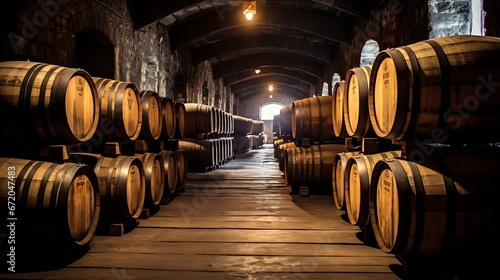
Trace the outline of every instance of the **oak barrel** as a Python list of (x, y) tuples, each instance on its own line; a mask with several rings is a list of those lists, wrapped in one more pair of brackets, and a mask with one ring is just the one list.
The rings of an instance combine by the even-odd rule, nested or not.
[(292, 191), (297, 189), (300, 185), (299, 177), (300, 171), (300, 167), (299, 162), (301, 162), (304, 155), (302, 152), (302, 147), (293, 146), (284, 150), (285, 154), (283, 168), (285, 181), (287, 185), (289, 185), (292, 189)]
[(178, 177), (177, 184), (177, 188), (175, 189), (179, 190), (185, 186), (188, 174), (188, 162), (185, 156), (185, 151), (182, 149), (176, 149), (174, 152), (175, 157), (177, 164)]
[(162, 156), (163, 162), (164, 173), (165, 177), (164, 182), (165, 184), (163, 197), (166, 198), (175, 193), (179, 177), (178, 172), (178, 166), (175, 154), (175, 151), (163, 150), (158, 153)]
[(321, 144), (302, 149), (303, 154), (301, 158), (302, 159), (298, 164), (300, 165), (298, 174), (300, 185), (303, 186), (309, 186), (309, 194), (325, 194), (332, 195), (333, 166), (334, 160), (338, 153), (347, 152), (344, 144)]
[(500, 130), (491, 128), (497, 127), (500, 120), (499, 106), (500, 96), (494, 93), (495, 83), (500, 75), (500, 38), (487, 36), (457, 35), (426, 40), (405, 46), (382, 51), (376, 56), (373, 66), (370, 85), (369, 98), (370, 119), (375, 133), (380, 137), (395, 140), (405, 140), (430, 137), (437, 143), (453, 142), (498, 141), (500, 134)]
[(140, 93), (136, 86), (132, 83), (104, 78), (92, 77), (98, 90), (99, 100), (101, 107), (101, 116), (100, 121), (103, 127), (108, 127), (112, 125), (111, 129), (106, 129), (102, 131), (107, 141), (113, 141), (128, 142), (132, 140), (136, 140), (139, 136), (141, 132), (142, 122), (142, 103)]
[(161, 139), (164, 140), (173, 139), (175, 136), (176, 125), (176, 121), (175, 102), (168, 98), (161, 98), (162, 120), (162, 124)]
[(279, 143), (278, 150), (278, 157), (279, 169), (280, 171), (284, 171), (285, 170), (286, 158), (287, 149), (291, 148), (295, 148), (296, 146), (295, 142), (288, 142), (280, 144)]
[(174, 104), (176, 119), (175, 132), (174, 139), (180, 139), (185, 138), (187, 133), (186, 112), (186, 108), (183, 102), (175, 102)]
[(186, 132), (186, 137), (195, 137), (199, 134), (210, 134), (216, 132), (216, 116), (215, 107), (207, 105), (198, 103), (185, 103), (186, 113), (186, 125), (187, 123)]
[(163, 124), (163, 111), (159, 94), (153, 91), (145, 90), (141, 90), (139, 94), (141, 98), (142, 108), (142, 122), (141, 129), (140, 138), (147, 141), (159, 140), (162, 132)]
[(279, 118), (280, 122), (280, 134), (283, 136), (292, 136), (292, 104), (281, 109), (280, 110)]
[(241, 136), (248, 135), (252, 133), (253, 124), (253, 120), (249, 118), (241, 116), (235, 115), (233, 116), (234, 126), (234, 135), (237, 136)]
[(338, 81), (334, 86), (333, 91), (332, 97), (333, 95), (332, 104), (332, 121), (334, 134), (336, 137), (343, 138), (349, 137), (349, 134), (347, 132), (345, 123), (344, 118), (344, 108), (345, 90), (344, 85), (345, 87), (345, 81)]
[(73, 153), (69, 156), (71, 161), (86, 164), (92, 167), (98, 179), (100, 194), (101, 208), (98, 229), (104, 233), (110, 224), (117, 223), (125, 223), (138, 218), (142, 211), (144, 206), (146, 186), (144, 169), (141, 161), (138, 157), (120, 155), (116, 157), (109, 157), (94, 153)]
[(299, 140), (304, 138), (308, 138), (315, 141), (320, 142), (335, 140), (336, 138), (333, 131), (332, 116), (332, 104), (333, 96), (317, 96), (294, 101), (292, 104), (291, 129), (292, 133), (292, 137)]
[(375, 237), (380, 248), (386, 253), (403, 254), (409, 253), (427, 255), (446, 254), (478, 250), (491, 247), (496, 241), (499, 212), (498, 207), (498, 174), (500, 174), (500, 157), (499, 148), (489, 149), (438, 149), (421, 164), (401, 159), (387, 159), (379, 161), (375, 166), (372, 176), (370, 191), (370, 217)]
[(280, 115), (278, 114), (273, 116), (272, 131), (274, 136), (279, 136), (281, 135), (280, 128)]
[(252, 120), (252, 134), (255, 135), (259, 135), (263, 133), (264, 133), (265, 128), (264, 126), (264, 122), (261, 120)]
[(336, 155), (334, 159), (333, 167), (332, 180), (332, 189), (334, 201), (336, 208), (340, 210), (345, 210), (345, 192), (344, 177), (347, 161), (352, 157), (361, 153), (356, 151), (354, 152), (341, 152)]
[(0, 158), (0, 181), (1, 185), (0, 196), (1, 205), (4, 211), (11, 208), (11, 203), (15, 204), (16, 230), (16, 247), (25, 246), (33, 250), (40, 246), (46, 246), (54, 250), (67, 246), (75, 246), (80, 247), (88, 245), (95, 232), (99, 220), (100, 208), (100, 192), (97, 178), (92, 168), (87, 165), (71, 163), (56, 163), (14, 158)]
[(361, 138), (373, 134), (373, 130), (371, 126), (368, 105), (368, 95), (372, 66), (368, 65), (366, 66), (356, 67), (349, 70), (346, 75), (344, 88), (345, 92), (344, 97), (344, 105), (343, 109), (344, 123), (346, 127), (347, 134), (352, 137), (356, 137)]
[(144, 153), (136, 153), (134, 156), (139, 159), (140, 159), (143, 167), (145, 180), (145, 188), (144, 201), (143, 208), (148, 208), (152, 206), (159, 205), (163, 198), (165, 183), (165, 172), (163, 158), (160, 154), (156, 153), (146, 152)]
[(94, 134), (98, 126), (100, 113), (100, 108), (97, 89), (93, 80), (87, 72), (83, 70), (36, 62), (20, 61), (6, 61), (0, 63), (0, 109), (8, 119), (0, 122), (0, 129), (2, 136), (1, 142), (11, 142), (22, 141), (26, 139), (32, 139), (41, 144), (73, 144), (89, 140)]
[(216, 162), (215, 151), (215, 147), (214, 142), (203, 139), (190, 138), (186, 138), (179, 141), (178, 148), (184, 150), (184, 156), (188, 163), (188, 171), (197, 172), (205, 172), (209, 168), (215, 166)]
[(344, 184), (345, 206), (348, 217), (351, 224), (366, 227), (369, 222), (369, 197), (371, 177), (375, 164), (380, 160), (387, 158), (392, 158), (401, 157), (401, 151), (388, 151), (380, 153), (368, 155), (364, 154), (357, 155), (352, 157), (347, 161), (344, 176)]

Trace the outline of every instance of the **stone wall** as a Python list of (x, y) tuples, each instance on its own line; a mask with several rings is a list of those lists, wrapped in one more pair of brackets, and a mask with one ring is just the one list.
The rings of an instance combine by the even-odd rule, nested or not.
[(102, 65), (113, 69), (111, 79), (131, 82), (141, 89), (157, 91), (160, 96), (172, 98), (184, 102), (197, 102), (214, 105), (215, 101), (215, 83), (212, 78), (211, 66), (208, 62), (192, 65), (190, 51), (181, 49), (170, 53), (167, 28), (160, 23), (152, 24), (139, 30), (134, 30), (131, 18), (125, 1), (117, 0), (96, 1), (88, 0), (47, 0), (43, 1), (27, 0), (18, 2), (12, 7), (14, 11), (5, 18), (9, 24), (1, 27), (3, 36), (1, 47), (1, 60), (28, 60), (59, 65), (67, 67), (78, 67), (75, 46), (78, 35), (84, 33), (94, 33), (108, 40), (113, 47), (113, 65)]

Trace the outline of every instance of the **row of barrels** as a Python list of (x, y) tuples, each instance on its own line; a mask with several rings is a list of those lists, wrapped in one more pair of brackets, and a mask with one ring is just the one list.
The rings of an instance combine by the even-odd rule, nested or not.
[(496, 206), (496, 201), (500, 192), (497, 187), (498, 175), (500, 171), (500, 148), (486, 145), (472, 147), (436, 147), (432, 156), (426, 158), (424, 162), (417, 163), (403, 157), (400, 150), (387, 151), (369, 155), (358, 151), (348, 151), (340, 144), (320, 144), (308, 148), (295, 146), (294, 142), (279, 144), (278, 153), (283, 153), (284, 163), (283, 169), (286, 182), (293, 187), (304, 186), (309, 187), (309, 192), (315, 194), (333, 194), (333, 200), (336, 208), (343, 211), (351, 224), (365, 229), (371, 236), (365, 236), (384, 252), (402, 256), (408, 255), (433, 256), (452, 256), (456, 254), (470, 258), (469, 252), (485, 251), (496, 238), (496, 226), (499, 222), (500, 212)]
[(211, 139), (185, 138), (179, 141), (179, 148), (183, 150), (188, 163), (188, 172), (205, 172), (216, 168), (234, 158), (234, 137), (218, 137), (220, 138)]
[(164, 150), (158, 153), (139, 153), (132, 156), (120, 155), (116, 156), (88, 153), (72, 153), (68, 161), (64, 162), (41, 161), (22, 158), (0, 158), (0, 169), (6, 171), (0, 175), (1, 186), (0, 193), (0, 206), (4, 209), (10, 209), (10, 219), (15, 222), (16, 253), (18, 257), (43, 256), (53, 253), (70, 254), (86, 248), (94, 234), (109, 234), (111, 224), (126, 224), (140, 218), (143, 210), (161, 204), (162, 200), (177, 195), (176, 191), (186, 183), (187, 167), (184, 151), (178, 149), (174, 151)]
[(367, 137), (378, 137), (393, 140), (406, 140), (423, 139), (438, 143), (493, 143), (500, 138), (499, 130), (494, 129), (500, 122), (499, 106), (500, 98), (494, 94), (496, 77), (500, 76), (500, 38), (487, 36), (461, 35), (431, 39), (400, 47), (381, 51), (376, 57), (372, 65), (356, 67), (347, 72), (344, 80), (336, 83), (331, 96), (318, 96), (294, 101), (292, 105), (282, 108), (278, 117), (279, 125), (274, 126), (279, 136), (298, 138), (309, 138), (321, 142), (350, 137), (362, 138)]
[(401, 156), (401, 151), (392, 151), (369, 155), (342, 153), (338, 154), (334, 163), (336, 181), (334, 185), (335, 203), (338, 209), (345, 210), (351, 224), (364, 228), (369, 227), (373, 230), (372, 236), (379, 248), (385, 252), (400, 255), (414, 254), (428, 256), (446, 255), (484, 250), (492, 240), (498, 220), (499, 209), (495, 206), (499, 192), (497, 184), (500, 167), (500, 148), (486, 146), (470, 149), (445, 147), (438, 149), (422, 163), (416, 163)]
[(225, 112), (222, 110), (208, 105), (197, 103), (185, 103), (186, 111), (186, 117), (187, 127), (186, 138), (202, 138), (206, 135), (214, 135), (218, 137), (222, 137), (246, 135), (250, 134), (257, 135), (264, 132), (264, 125), (263, 121), (253, 119)]
[(1, 142), (12, 143), (26, 139), (32, 139), (41, 144), (75, 144), (88, 141), (94, 138), (112, 141), (126, 142), (141, 139), (146, 141), (185, 138), (186, 130), (185, 107), (183, 103), (175, 102), (170, 99), (161, 97), (154, 91), (140, 90), (133, 83), (91, 76), (84, 70), (43, 63), (24, 61), (0, 61), (0, 89), (1, 109), (10, 116), (9, 121), (0, 123), (0, 130), (4, 136)]
[(186, 109), (186, 119), (187, 125), (186, 137), (197, 137), (201, 135), (220, 135), (227, 136), (233, 134), (235, 130), (235, 116), (220, 109), (213, 106), (197, 103), (185, 103)]

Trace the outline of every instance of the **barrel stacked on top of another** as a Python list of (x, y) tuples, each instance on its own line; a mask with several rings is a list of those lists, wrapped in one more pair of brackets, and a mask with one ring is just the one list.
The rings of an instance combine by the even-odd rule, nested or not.
[(233, 149), (233, 134), (236, 128), (233, 115), (213, 106), (197, 103), (185, 103), (186, 137), (179, 141), (179, 149), (184, 150), (185, 154), (185, 162), (187, 162), (186, 171), (199, 172), (209, 171), (218, 167), (233, 158), (234, 154)]
[(375, 132), (379, 137), (395, 140), (401, 140), (426, 139), (439, 143), (494, 143), (500, 139), (500, 130), (494, 129), (500, 122), (500, 96), (493, 94), (494, 88), (487, 83), (500, 75), (500, 38), (487, 36), (459, 35), (427, 40), (380, 52), (374, 60), (368, 97), (371, 122)]
[(471, 261), (476, 261), (489, 248), (499, 212), (493, 205), (498, 194), (497, 183), (499, 149), (492, 144), (500, 140), (500, 134), (497, 128), (500, 123), (500, 98), (491, 91), (495, 88), (485, 86), (496, 76), (500, 76), (500, 38), (487, 36), (459, 35), (425, 40), (412, 44), (382, 51), (377, 56), (373, 64), (368, 98), (370, 121), (377, 137), (406, 143), (405, 158), (384, 159), (377, 162), (372, 173), (369, 197), (369, 209), (371, 224), (377, 244), (383, 251), (401, 256), (432, 258), (437, 262), (458, 264), (459, 269)]
[(8, 61), (0, 63), (0, 75), (2, 79), (0, 83), (0, 109), (8, 119), (0, 122), (0, 129), (2, 136), (1, 142), (14, 145), (20, 142), (24, 143), (25, 139), (33, 139), (33, 146), (44, 146), (54, 144), (76, 144), (89, 140), (94, 134), (98, 126), (101, 109), (96, 85), (88, 73), (84, 70), (43, 63), (24, 61)]

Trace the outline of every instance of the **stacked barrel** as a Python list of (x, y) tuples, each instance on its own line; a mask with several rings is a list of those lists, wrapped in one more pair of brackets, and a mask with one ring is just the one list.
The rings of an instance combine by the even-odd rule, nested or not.
[[(96, 230), (101, 208), (99, 183), (96, 175), (91, 167), (42, 156), (57, 145), (74, 145), (90, 139), (97, 129), (100, 110), (97, 90), (89, 74), (83, 70), (42, 63), (19, 61), (0, 62), (0, 75), (2, 79), (0, 86), (0, 109), (6, 117), (0, 124), (1, 143), (0, 168), (3, 172), (0, 176), (0, 202), (2, 209), (8, 210), (7, 219), (15, 232), (16, 264), (31, 264), (34, 258), (37, 265), (42, 265), (47, 258), (58, 259), (67, 254), (78, 254), (88, 249), (88, 245)], [(0, 246), (8, 246), (6, 242)]]
[[(486, 36), (451, 36), (422, 41), (409, 45), (382, 51), (377, 55), (372, 65), (354, 67), (347, 72), (345, 79), (334, 86), (331, 112), (321, 114), (309, 111), (303, 104), (321, 104), (316, 97), (293, 102), (290, 122), (283, 125), (283, 120), (289, 119), (288, 108), (280, 112), (280, 128), (286, 128), (275, 141), (275, 152), (288, 184), (301, 186), (313, 184), (314, 180), (306, 176), (309, 164), (320, 161), (307, 149), (323, 147), (332, 143), (316, 144), (325, 134), (344, 140), (345, 151), (334, 152), (331, 184), (335, 207), (344, 212), (350, 223), (362, 229), (364, 241), (371, 246), (376, 246), (387, 253), (394, 254), (404, 261), (408, 273), (415, 273), (430, 265), (440, 267), (439, 273), (448, 273), (483, 259), (477, 256), (485, 255), (493, 239), (499, 212), (494, 202), (499, 193), (497, 183), (500, 170), (499, 130), (500, 120), (500, 98), (494, 94), (496, 86), (495, 77), (500, 77), (500, 39)], [(309, 131), (310, 127), (320, 127), (321, 123), (306, 119), (317, 114), (331, 119), (332, 129)], [(291, 135), (287, 135), (288, 124), (291, 128)], [(322, 160), (330, 161), (330, 154)]]
[(197, 103), (185, 103), (186, 113), (186, 137), (179, 141), (179, 147), (185, 151), (186, 159), (188, 163), (188, 171), (195, 172), (204, 172), (216, 169), (230, 160), (234, 157), (233, 146), (233, 138), (232, 134), (235, 128), (234, 125), (233, 115), (213, 106)]
[(275, 155), (278, 159), (279, 167), (283, 174), (287, 183), (291, 188), (292, 193), (297, 193), (301, 190), (306, 190), (306, 194), (332, 194), (333, 165), (335, 157), (339, 153), (347, 151), (343, 139), (334, 135), (332, 111), (333, 96), (317, 96), (294, 101), (291, 105), (281, 109), (279, 117), (279, 136), (274, 140), (275, 150)]
[(498, 218), (498, 209), (493, 202), (498, 193), (497, 175), (500, 170), (499, 150), (496, 144), (500, 138), (498, 128), (500, 99), (494, 94), (495, 88), (491, 82), (500, 76), (500, 38), (484, 36), (448, 36), (419, 42), (406, 46), (380, 52), (373, 63), (369, 100), (369, 113), (373, 129), (377, 136), (403, 143), (405, 158), (377, 161), (373, 171), (369, 202), (369, 210), (375, 238), (379, 247), (385, 252), (403, 256), (439, 259), (442, 255), (455, 261), (461, 258), (473, 261), (489, 247)]
[(252, 148), (255, 149), (261, 148), (264, 144), (266, 140), (266, 134), (263, 132), (265, 131), (264, 122), (260, 120), (252, 120)]
[(178, 194), (184, 186), (187, 173), (184, 151), (178, 148), (178, 139), (186, 136), (185, 111), (184, 104), (160, 97), (156, 92), (138, 89), (133, 83), (105, 78), (93, 77), (83, 70), (36, 62), (20, 61), (0, 62), (0, 109), (10, 118), (0, 124), (1, 139), (0, 168), (9, 171), (0, 176), (2, 187), (0, 193), (2, 208), (11, 209), (12, 219), (16, 221), (17, 257), (28, 265), (33, 257), (37, 264), (44, 265), (43, 260), (73, 257), (87, 250), (91, 239), (95, 234), (120, 235), (133, 230), (137, 225), (137, 219), (147, 218)]

